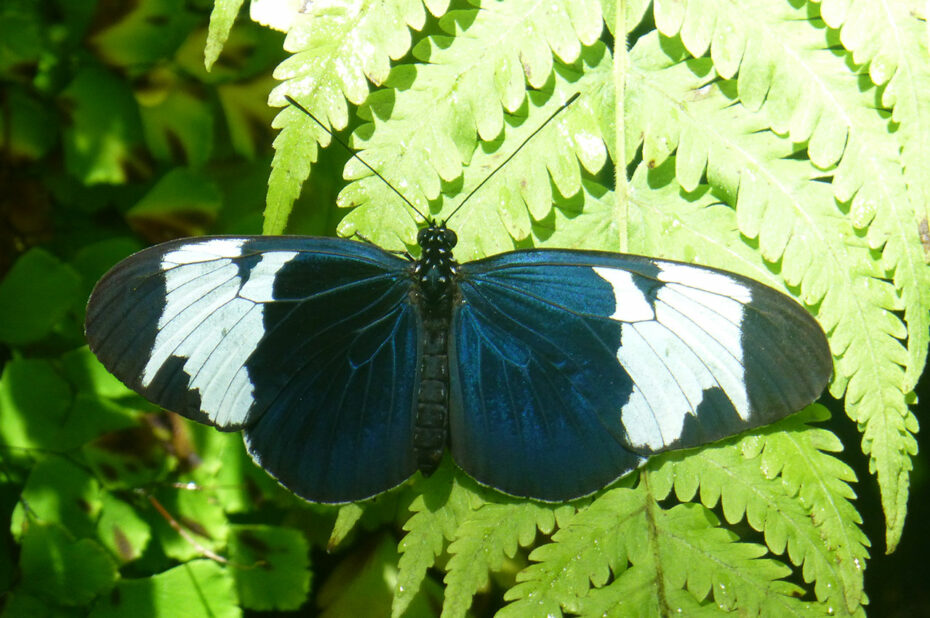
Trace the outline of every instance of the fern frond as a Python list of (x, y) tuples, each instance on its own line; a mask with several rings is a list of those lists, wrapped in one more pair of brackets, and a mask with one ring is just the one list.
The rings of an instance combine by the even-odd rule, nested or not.
[(635, 551), (643, 554), (646, 543), (641, 525), (644, 505), (636, 489), (617, 488), (603, 493), (586, 508), (560, 521), (560, 528), (553, 536), (553, 542), (539, 547), (529, 555), (533, 563), (516, 576), (518, 583), (506, 593), (505, 600), (514, 601), (500, 611), (499, 617), (535, 615), (559, 616), (563, 609), (573, 612), (580, 611), (580, 601), (592, 587), (602, 587), (610, 581), (612, 574), (622, 573), (627, 567), (630, 553)]
[[(782, 459), (789, 464), (783, 472), (783, 480), (791, 490), (782, 501), (778, 517), (792, 520), (780, 523), (781, 531), (774, 537), (769, 518), (753, 517), (752, 505), (747, 506), (749, 523), (761, 531), (759, 524), (764, 520), (767, 543), (773, 552), (782, 554), (784, 541), (774, 539), (787, 535), (789, 556), (795, 564), (804, 563), (806, 582), (816, 577), (818, 598), (829, 592), (842, 595), (844, 602), (834, 604), (851, 610), (862, 601), (862, 568), (869, 543), (857, 525), (859, 518), (847, 500), (853, 495), (846, 483), (854, 479), (848, 469), (832, 458), (816, 454), (816, 449), (830, 452), (840, 448), (828, 434), (809, 444), (808, 455), (802, 457), (800, 451), (784, 455)], [(731, 232), (736, 229), (735, 213), (707, 193), (683, 200), (678, 186), (673, 181), (673, 165), (670, 161), (661, 167), (648, 173), (642, 168), (634, 175), (631, 194), (641, 216), (652, 225), (643, 227), (640, 235), (630, 237), (637, 247), (678, 247), (678, 257), (727, 264), (729, 268), (778, 286), (778, 276), (768, 270), (760, 256)], [(816, 503), (818, 529), (813, 530), (804, 525), (809, 514), (805, 512), (788, 517), (797, 508), (797, 491), (808, 509)], [(682, 476), (675, 484), (679, 499), (688, 499), (694, 492), (678, 484), (691, 477)], [(794, 423), (804, 421), (804, 417), (787, 419), (771, 429), (790, 429)], [(781, 449), (795, 448), (793, 433), (786, 433)], [(781, 444), (775, 435), (764, 430), (766, 444)], [(769, 462), (764, 465), (772, 475), (780, 470)], [(798, 485), (805, 476), (809, 487), (805, 489)], [(817, 434), (804, 433), (808, 441)]]
[[(805, 6), (776, 0), (747, 3), (742, 8), (720, 2), (694, 2), (679, 3), (660, 0), (655, 3), (657, 29), (667, 37), (679, 36), (684, 48), (696, 58), (704, 56), (707, 51), (717, 73), (728, 80), (738, 73), (738, 99), (750, 110), (759, 110), (764, 104), (768, 109), (776, 132), (789, 135), (795, 143), (810, 140), (808, 147), (811, 160), (822, 169), (835, 164), (843, 154), (848, 127), (843, 116), (831, 112), (833, 89), (830, 82), (839, 75), (832, 70), (836, 58), (829, 50), (831, 35), (819, 20), (811, 19)], [(844, 69), (842, 77), (848, 77), (849, 71)]]
[[(926, 137), (930, 130), (930, 70), (927, 65), (927, 48), (925, 23), (908, 3), (895, 3), (887, 6), (859, 1), (843, 7), (832, 1), (821, 5), (822, 16), (832, 27), (840, 27), (842, 45), (851, 50), (857, 63), (867, 64), (872, 82), (885, 86), (880, 98), (886, 107), (893, 108), (892, 117), (898, 126), (893, 136), (882, 126), (864, 125), (862, 142), (855, 145), (875, 163), (871, 169), (837, 169), (837, 182), (842, 178), (855, 187), (857, 176), (867, 179), (852, 199), (852, 215), (861, 229), (868, 225), (867, 237), (872, 248), (882, 251), (883, 267), (892, 274), (907, 326), (907, 355), (902, 391), (911, 391), (925, 367), (930, 331), (930, 249), (921, 245), (920, 228), (926, 229), (930, 202), (930, 148)], [(912, 455), (916, 454), (917, 421), (896, 395), (877, 388), (868, 379), (882, 376), (856, 375), (848, 388), (847, 401), (857, 406), (857, 419), (864, 428), (863, 450), (872, 456), (870, 466), (877, 474), (882, 492), (883, 507), (888, 521), (886, 541), (890, 552), (896, 545), (903, 528)]]
[[(771, 550), (775, 553), (784, 552), (784, 541), (775, 539), (787, 536), (789, 556), (796, 565), (804, 564), (805, 581), (817, 580), (816, 595), (824, 601), (834, 594), (843, 596), (843, 603), (834, 603), (852, 612), (864, 600), (861, 568), (867, 555), (868, 542), (857, 525), (860, 519), (848, 501), (853, 495), (846, 483), (854, 478), (848, 468), (818, 451), (836, 451), (839, 447), (829, 434), (804, 433), (804, 451), (797, 441), (795, 424), (807, 419), (793, 417), (771, 427), (772, 431), (784, 431), (785, 443), (779, 442), (782, 435), (764, 430), (765, 443), (783, 453), (781, 465), (767, 460), (763, 466), (770, 477), (782, 471), (786, 492), (767, 484), (766, 492), (777, 492), (754, 506), (751, 500), (744, 508), (740, 503), (722, 502), (725, 516), (732, 523), (740, 518), (745, 508), (749, 523), (758, 530), (764, 530)], [(630, 237), (638, 247), (678, 247), (682, 253), (678, 257), (726, 264), (732, 269), (777, 286), (777, 277), (768, 270), (760, 256), (727, 231), (736, 229), (734, 210), (720, 204), (708, 194), (683, 201), (678, 187), (672, 181), (672, 161), (652, 172), (647, 182), (644, 168), (634, 175), (631, 194), (642, 217), (650, 222), (651, 234)], [(679, 465), (695, 460), (692, 475), (678, 474), (675, 484), (677, 498), (689, 500), (700, 484), (702, 503), (712, 507), (723, 489), (734, 487), (708, 475), (715, 466), (699, 462), (719, 447), (710, 447), (697, 454), (684, 457)], [(759, 514), (764, 504), (780, 504), (775, 520)], [(752, 493), (764, 491), (759, 483), (746, 482), (745, 491)], [(815, 522), (820, 529), (810, 529), (811, 508), (816, 512)], [(799, 495), (805, 508), (798, 512)], [(658, 484), (657, 495), (665, 495)], [(801, 478), (809, 485), (802, 489)], [(674, 230), (668, 234), (655, 230)], [(733, 238), (728, 244), (720, 239)]]
[(521, 581), (506, 597), (516, 601), (501, 611), (501, 616), (536, 615), (559, 615), (564, 611), (586, 615), (630, 615), (668, 615), (685, 608), (696, 608), (712, 599), (720, 610), (738, 608), (752, 615), (822, 615), (824, 608), (798, 600), (801, 589), (783, 580), (792, 570), (778, 561), (764, 558), (765, 546), (740, 542), (735, 534), (721, 527), (712, 512), (698, 504), (680, 504), (666, 511), (660, 508), (650, 488), (651, 483), (646, 476), (636, 489), (616, 489), (601, 495), (588, 509), (575, 515), (553, 537), (553, 542), (534, 551), (530, 558), (537, 561), (517, 577)]
[[(844, 47), (852, 52), (856, 64), (867, 66), (869, 76), (874, 84), (885, 87), (881, 93), (882, 106), (893, 109), (892, 118), (898, 124), (896, 136), (900, 143), (905, 182), (914, 203), (923, 205), (912, 224), (926, 224), (930, 211), (930, 144), (926, 137), (930, 131), (930, 67), (926, 29), (927, 9), (925, 4), (914, 0), (884, 4), (860, 0), (840, 2), (828, 0), (821, 2), (821, 13), (827, 25), (840, 30), (840, 40)], [(925, 261), (930, 262), (930, 248), (925, 248)], [(921, 353), (925, 354), (927, 345), (923, 345)]]
[[(830, 390), (838, 397), (846, 390), (847, 413), (864, 428), (863, 451), (871, 456), (884, 494), (890, 547), (896, 542), (903, 521), (910, 457), (917, 448), (912, 434), (917, 426), (907, 408), (908, 385), (904, 369), (909, 357), (899, 341), (907, 336), (905, 325), (893, 314), (902, 306), (880, 263), (872, 259), (871, 248), (840, 209), (834, 205), (829, 185), (813, 181), (823, 173), (803, 161), (786, 159), (793, 154), (794, 144), (765, 131), (769, 124), (763, 112), (755, 113), (735, 103), (731, 82), (722, 82), (719, 87), (704, 87), (705, 78), (694, 74), (689, 83), (681, 65), (692, 67), (699, 61), (675, 62), (674, 55), (667, 59), (667, 66), (643, 71), (643, 79), (630, 82), (630, 87), (656, 114), (675, 106), (676, 128), (664, 127), (660, 139), (677, 136), (676, 177), (686, 190), (694, 190), (705, 169), (709, 185), (736, 207), (739, 229), (746, 237), (758, 239), (759, 249), (767, 261), (780, 263), (783, 282), (798, 287), (805, 303), (819, 306), (818, 316), (829, 337), (836, 359), (836, 374)], [(668, 83), (670, 79), (651, 74), (671, 71), (679, 87), (674, 95), (652, 85)], [(657, 41), (644, 37), (631, 56), (655, 58), (655, 51), (637, 52), (639, 47), (655, 46)], [(663, 243), (664, 247), (649, 247), (652, 252), (678, 252), (681, 248)], [(685, 95), (689, 91), (701, 90), (700, 99)]]
[[(817, 577), (816, 593), (820, 599), (833, 601), (834, 590), (845, 601), (848, 612), (853, 613), (866, 601), (863, 585), (863, 572), (870, 544), (859, 526), (861, 519), (851, 502), (856, 496), (849, 484), (856, 481), (855, 473), (844, 463), (829, 453), (842, 451), (842, 445), (833, 433), (807, 426), (807, 422), (825, 420), (828, 416), (823, 408), (813, 407), (809, 416), (795, 416), (765, 430), (761, 438), (751, 445), (762, 449), (761, 468), (769, 479), (779, 475), (790, 496), (795, 497), (810, 514), (819, 536), (811, 538), (805, 554), (814, 563), (809, 567), (805, 558), (805, 582)], [(793, 562), (800, 553), (798, 546), (792, 553), (792, 538), (788, 537), (788, 550)]]
[[(362, 104), (369, 95), (368, 80), (377, 85), (385, 81), (391, 68), (391, 60), (396, 60), (408, 53), (411, 43), (410, 28), (421, 29), (427, 16), (420, 0), (404, 0), (400, 2), (361, 2), (328, 6), (297, 16), (287, 36), (284, 48), (293, 54), (276, 69), (274, 76), (283, 82), (270, 95), (270, 104), (285, 106), (284, 93), (290, 94), (325, 124), (338, 131), (348, 124), (347, 100), (356, 106)], [(272, 163), (263, 231), (267, 233), (283, 233), (291, 209), (310, 173), (311, 164), (317, 159), (317, 144), (328, 145), (330, 137), (299, 111), (288, 106), (276, 118), (272, 126), (281, 130), (274, 143), (276, 153)]]
[(574, 511), (571, 506), (560, 506), (557, 510), (547, 505), (524, 501), (504, 504), (487, 504), (468, 514), (456, 531), (456, 538), (448, 547), (450, 558), (446, 566), (447, 573), (444, 580), (446, 586), (442, 617), (465, 616), (477, 591), (489, 583), (489, 573), (501, 571), (505, 557), (513, 559), (519, 547), (527, 547), (535, 540), (537, 531), (547, 534), (553, 530), (558, 512)]
[[(696, 504), (680, 504), (667, 511), (655, 507), (649, 533), (654, 552), (647, 555), (646, 564), (655, 559), (656, 578), (663, 577), (667, 588), (685, 588), (700, 601), (712, 595), (717, 606), (726, 609), (740, 608), (744, 612), (774, 615), (805, 615), (810, 605), (798, 600), (801, 589), (783, 580), (791, 570), (777, 561), (761, 558), (766, 552), (764, 547), (756, 544), (739, 542), (736, 534), (719, 527), (716, 517), (708, 510)], [(693, 569), (696, 564), (702, 564), (706, 568)]]
[(243, 0), (217, 0), (211, 13), (207, 38), (204, 54), (204, 61), (205, 67), (209, 71), (219, 56), (225, 43), (228, 38), (235, 19), (242, 5)]
[(579, 610), (583, 615), (598, 616), (616, 616), (642, 618), (649, 618), (676, 613), (683, 616), (720, 616), (723, 612), (715, 607), (701, 604), (688, 591), (676, 588), (662, 591), (658, 595), (656, 589), (655, 568), (650, 564), (630, 566), (609, 588), (596, 590), (579, 603)]
[[(666, 36), (680, 35), (684, 47), (697, 58), (705, 53), (712, 39), (710, 56), (719, 75), (731, 78), (739, 66), (738, 99), (750, 109), (763, 109), (774, 131), (805, 145), (811, 161), (822, 170), (839, 163), (834, 190), (839, 201), (852, 201), (852, 213), (858, 228), (865, 228), (877, 212), (891, 219), (871, 239), (873, 248), (883, 248), (887, 239), (892, 241), (886, 260), (887, 269), (895, 274), (895, 285), (905, 301), (905, 321), (909, 326), (906, 392), (912, 389), (924, 368), (930, 334), (930, 274), (926, 267), (927, 256), (916, 240), (920, 221), (927, 218), (927, 211), (917, 213), (912, 204), (930, 203), (930, 142), (924, 138), (930, 130), (930, 67), (920, 59), (928, 57), (924, 24), (904, 2), (887, 7), (871, 2), (823, 2), (822, 13), (827, 25), (839, 31), (830, 30), (804, 6), (774, 0), (765, 4), (753, 3), (743, 11), (734, 11), (732, 5), (691, 2), (682, 7), (662, 2), (656, 3), (657, 25)], [(900, 130), (890, 133), (885, 120), (875, 113), (875, 93), (863, 90), (858, 74), (849, 70), (846, 58), (834, 52), (840, 42), (853, 52), (855, 63), (867, 65), (875, 85), (889, 84), (882, 95), (883, 104), (894, 109), (894, 120), (902, 124)]]
[[(428, 37), (414, 48), (414, 55), (427, 64), (397, 67), (387, 85), (398, 89), (375, 93), (361, 113), (371, 114), (374, 124), (360, 128), (354, 137), (362, 156), (377, 169), (390, 168), (389, 179), (422, 211), (440, 212), (442, 191), (464, 195), (489, 172), (480, 155), (489, 150), (489, 161), (502, 161), (545, 116), (535, 108), (544, 106), (547, 114), (576, 91), (592, 97), (604, 89), (610, 63), (604, 47), (595, 43), (602, 28), (598, 4), (590, 1), (545, 3), (525, 0), (490, 4), (487, 8), (452, 12), (439, 21), (449, 36)], [(384, 209), (390, 204), (391, 232), (373, 241), (396, 245), (397, 237), (412, 245), (416, 227), (411, 214), (404, 217), (396, 196), (359, 164), (350, 161), (346, 175), (357, 180), (340, 195), (340, 205), (356, 207), (339, 232), (346, 235), (358, 228), (384, 233)], [(546, 164), (559, 189), (571, 194), (578, 191), (578, 157), (586, 165), (603, 165), (602, 145), (588, 145), (600, 141), (600, 127), (590, 120), (577, 136), (551, 141), (556, 157)], [(523, 183), (507, 183), (507, 192), (524, 200), (537, 219), (551, 206), (548, 174), (539, 166)], [(502, 242), (505, 234), (521, 239), (529, 233), (529, 215), (514, 211), (509, 230), (496, 223), (495, 230)], [(524, 78), (531, 85), (555, 89), (552, 96), (533, 95), (527, 105)], [(559, 123), (584, 117), (584, 106), (575, 106), (564, 113)], [(534, 152), (546, 153), (545, 136), (534, 137)], [(554, 72), (553, 53), (571, 65)], [(492, 201), (495, 192), (483, 190), (478, 200)], [(476, 152), (479, 139), (492, 142)], [(560, 137), (555, 130), (546, 130), (551, 139)], [(591, 45), (582, 56), (582, 44)], [(480, 206), (471, 206), (470, 218)], [(509, 113), (506, 130), (504, 109)]]
[(432, 567), (448, 542), (452, 540), (461, 522), (466, 519), (469, 512), (478, 505), (474, 492), (453, 481), (448, 461), (425, 482), (420, 484), (422, 492), (414, 499), (409, 508), (414, 514), (404, 523), (404, 529), (407, 533), (399, 544), (400, 558), (398, 562), (398, 573), (392, 605), (392, 616), (401, 616), (407, 608), (419, 590), (428, 568)]
[(843, 614), (853, 615), (861, 612), (861, 605), (865, 603), (863, 572), (869, 543), (858, 525), (861, 519), (850, 501), (855, 496), (848, 483), (856, 480), (850, 468), (829, 453), (843, 449), (833, 434), (809, 426), (808, 422), (825, 420), (829, 416), (823, 408), (812, 407), (805, 413), (781, 421), (757, 434), (703, 449), (695, 454), (678, 453), (668, 455), (649, 480), (658, 499), (666, 497), (673, 487), (679, 501), (691, 501), (699, 490), (702, 505), (712, 509), (720, 503), (726, 521), (733, 525), (744, 518), (755, 529), (765, 534), (766, 544), (774, 554), (787, 554), (793, 564), (802, 567), (804, 582), (815, 582), (814, 591), (818, 599)]
[[(821, 6), (824, 21), (840, 31), (824, 29), (824, 22), (809, 13), (809, 6), (774, 2), (760, 9), (757, 2), (743, 13), (728, 6), (708, 11), (707, 3), (691, 2), (681, 7), (663, 1), (656, 4), (657, 28), (667, 35), (679, 34), (685, 47), (696, 56), (702, 55), (713, 38), (710, 55), (719, 74), (730, 77), (739, 65), (738, 99), (750, 109), (761, 109), (775, 132), (789, 136), (794, 142), (806, 142), (809, 159), (821, 169), (838, 163), (833, 189), (838, 200), (851, 202), (850, 216), (858, 229), (869, 227), (868, 238), (872, 249), (881, 250), (885, 272), (891, 272), (900, 301), (881, 302), (885, 310), (903, 310), (907, 332), (889, 315), (882, 320), (880, 330), (907, 341), (905, 359), (889, 343), (867, 353), (872, 360), (880, 356), (905, 368), (903, 379), (893, 367), (879, 374), (858, 373), (862, 356), (854, 354), (832, 389), (838, 397), (846, 380), (865, 380), (870, 386), (859, 386), (853, 397), (846, 398), (850, 416), (866, 426), (863, 448), (877, 471), (888, 523), (887, 542), (892, 549), (900, 536), (906, 504), (910, 458), (916, 451), (916, 422), (907, 411), (904, 398), (923, 371), (930, 339), (930, 251), (920, 245), (919, 228), (926, 225), (928, 209), (915, 206), (930, 203), (930, 122), (930, 76), (924, 23), (905, 2), (887, 6), (870, 2), (825, 2)], [(857, 75), (834, 49), (839, 42), (852, 51), (855, 63), (867, 65), (874, 84), (886, 85), (880, 99), (900, 125), (896, 132), (889, 132), (886, 119), (875, 113), (875, 92), (864, 91)], [(769, 261), (779, 260), (786, 236), (761, 246)], [(898, 392), (869, 397), (890, 375)], [(759, 229), (745, 226), (748, 218), (741, 217), (741, 230), (752, 238)], [(796, 249), (785, 262), (810, 260)], [(871, 287), (881, 274), (867, 274), (864, 284)], [(759, 193), (752, 193), (743, 203), (758, 203)]]

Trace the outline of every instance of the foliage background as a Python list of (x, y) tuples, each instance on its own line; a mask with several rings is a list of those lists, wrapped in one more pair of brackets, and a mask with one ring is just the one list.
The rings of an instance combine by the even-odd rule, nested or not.
[[(627, 595), (637, 589), (694, 610), (789, 608), (794, 613), (860, 612), (856, 568), (828, 562), (866, 554), (845, 484), (852, 478), (832, 455), (835, 433), (846, 447), (838, 456), (856, 471), (862, 528), (874, 546), (865, 581), (871, 606), (886, 616), (930, 611), (921, 562), (930, 548), (921, 525), (928, 513), (926, 466), (902, 438), (896, 479), (877, 486), (874, 472), (889, 461), (860, 454), (861, 436), (838, 401), (824, 400), (833, 413), (826, 432), (806, 428), (826, 414), (817, 406), (766, 431), (693, 454), (664, 456), (596, 500), (553, 508), (511, 501), (476, 487), (451, 468), (366, 505), (337, 508), (303, 504), (280, 489), (248, 461), (237, 435), (224, 435), (155, 410), (111, 379), (82, 344), (83, 305), (96, 279), (114, 262), (147, 244), (183, 235), (283, 231), (331, 235), (359, 230), (389, 247), (411, 244), (416, 221), (351, 161), (345, 173), (356, 181), (343, 190), (344, 151), (316, 148), (329, 140), (293, 111), (268, 108), (269, 93), (279, 106), (286, 90), (334, 126), (413, 199), (436, 213), (485, 175), (560, 100), (577, 88), (585, 94), (565, 120), (528, 147), (527, 154), (553, 153), (548, 176), (517, 158), (457, 222), (463, 258), (532, 243), (703, 247), (703, 257), (819, 301), (801, 277), (782, 272), (778, 233), (786, 219), (762, 214), (772, 187), (731, 186), (727, 170), (745, 163), (695, 136), (694, 127), (720, 121), (766, 171), (803, 168), (811, 184), (795, 187), (800, 211), (812, 215), (809, 193), (831, 182), (840, 206), (820, 200), (848, 225), (846, 266), (869, 273), (858, 293), (917, 329), (899, 366), (916, 383), (926, 350), (926, 305), (920, 289), (909, 288), (898, 259), (921, 246), (895, 242), (902, 204), (927, 205), (918, 182), (907, 183), (928, 131), (919, 123), (927, 85), (926, 38), (903, 27), (926, 26), (918, 2), (885, 19), (903, 28), (892, 44), (869, 36), (869, 14), (857, 3), (778, 2), (725, 12), (713, 3), (630, 3), (619, 18), (612, 3), (578, 3), (571, 37), (545, 19), (532, 23), (540, 41), (520, 30), (529, 19), (515, 10), (502, 41), (524, 56), (475, 78), (468, 65), (501, 24), (483, 22), (466, 2), (349, 3), (358, 13), (329, 13), (284, 35), (249, 21), (234, 2), (147, 0), (131, 3), (15, 0), (0, 7), (3, 166), (0, 172), (0, 334), (3, 367), (0, 388), (0, 509), (9, 525), (0, 540), (3, 615), (169, 615), (180, 606), (207, 615), (296, 611), (362, 615), (407, 611), (406, 615), (463, 614), (485, 615), (506, 604), (515, 615), (537, 608), (595, 613), (628, 596), (645, 615), (652, 601)], [(590, 15), (603, 8), (608, 26), (626, 21), (637, 43), (624, 58), (630, 74), (674, 102), (675, 115), (656, 101), (627, 98), (628, 122), (609, 117), (613, 40)], [(723, 32), (750, 32), (762, 16), (815, 24), (819, 38), (787, 40), (800, 61), (772, 60), (746, 36), (743, 67)], [(423, 112), (446, 86), (449, 69), (474, 81), (458, 85), (478, 132), (450, 116), (423, 130)], [(624, 150), (634, 210), (613, 211), (609, 165)], [(709, 249), (684, 235), (660, 239), (662, 209), (672, 204), (684, 234), (714, 233)], [(786, 435), (823, 470), (789, 470)], [(676, 572), (673, 563), (695, 564), (694, 557), (717, 559), (728, 567)], [(651, 560), (643, 550), (668, 537), (688, 541)], [(791, 78), (798, 65), (813, 70), (807, 97)], [(898, 375), (869, 385), (864, 398), (901, 383)], [(905, 333), (882, 318), (871, 326), (901, 340)], [(775, 531), (798, 507), (803, 527)], [(837, 533), (850, 535), (846, 546), (817, 550)], [(498, 198), (508, 193), (521, 205), (498, 211)], [(417, 148), (431, 139), (448, 141), (445, 150)], [(716, 464), (734, 475), (723, 481), (707, 471)], [(636, 527), (636, 514), (648, 513), (653, 528)], [(897, 553), (884, 557), (881, 540), (898, 543)], [(759, 477), (736, 492), (726, 481)], [(819, 509), (832, 500), (839, 516), (832, 520)], [(771, 479), (759, 472), (760, 461), (772, 464)], [(862, 413), (862, 427), (883, 416)], [(903, 525), (908, 485), (910, 526)], [(204, 71), (203, 51), (216, 64)], [(524, 97), (525, 79), (538, 91)], [(843, 102), (830, 108), (823, 93)]]

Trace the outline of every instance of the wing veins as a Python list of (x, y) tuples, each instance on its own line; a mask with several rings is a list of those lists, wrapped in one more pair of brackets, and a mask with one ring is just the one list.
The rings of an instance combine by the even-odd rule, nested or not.
[[(318, 336), (329, 333), (374, 307), (378, 305), (382, 300), (390, 295), (394, 290), (394, 286), (390, 286), (384, 293), (373, 300), (367, 305), (350, 314), (343, 316), (336, 321), (331, 323), (324, 329), (317, 331), (316, 336)], [(268, 331), (267, 330), (259, 345), (272, 335), (277, 332), (280, 327), (290, 319), (294, 312), (301, 308), (306, 303), (311, 302), (309, 299), (294, 301), (276, 301), (279, 302), (293, 302), (295, 306)], [(390, 310), (381, 315), (378, 320), (369, 322), (361, 332), (364, 332), (368, 327), (379, 323), (388, 318), (391, 312), (397, 307), (403, 304), (401, 301), (391, 306)], [(293, 358), (297, 351), (297, 346), (294, 346), (288, 359)], [(304, 367), (309, 363), (305, 362), (301, 367)], [(313, 339), (307, 339), (306, 343)]]
[[(624, 443), (621, 438), (615, 435), (613, 430), (608, 426), (604, 422), (590, 398), (578, 389), (573, 380), (568, 380), (572, 391), (576, 393), (580, 401), (587, 403), (588, 409), (595, 410), (594, 416), (597, 418), (598, 424), (622, 446)], [(606, 353), (620, 364), (616, 356), (605, 343), (593, 330), (587, 322), (585, 318), (590, 318), (594, 319), (598, 317), (566, 310), (566, 312), (576, 317), (600, 344)], [(544, 340), (557, 349), (560, 347), (553, 344), (551, 339), (542, 335), (537, 331), (516, 320), (505, 313), (494, 309), (498, 315), (516, 325), (521, 329), (535, 335), (538, 335), (540, 339)], [(494, 350), (500, 358), (505, 358), (499, 351), (498, 347), (491, 344), (490, 340), (482, 333), (479, 337), (486, 342), (486, 346)], [(558, 368), (553, 365), (550, 361), (546, 361), (546, 365), (558, 373)], [(491, 309), (495, 307), (494, 303), (488, 302), (485, 296), (486, 303)], [(519, 292), (508, 286), (501, 286), (513, 292)], [(477, 308), (472, 305), (473, 310), (477, 312)], [(538, 366), (542, 366), (542, 363), (537, 362)], [(604, 318), (612, 322), (609, 318)], [(485, 314), (484, 310), (480, 313)], [(550, 306), (556, 306), (551, 303)], [(483, 298), (485, 294), (481, 294)]]

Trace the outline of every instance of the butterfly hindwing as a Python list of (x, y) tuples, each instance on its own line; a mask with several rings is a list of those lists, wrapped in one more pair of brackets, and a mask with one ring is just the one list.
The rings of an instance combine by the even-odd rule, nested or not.
[(577, 251), (533, 250), (508, 253), (461, 265), (461, 304), (453, 317), (454, 360), (452, 370), (451, 449), (456, 462), (479, 481), (515, 495), (558, 501), (591, 493), (641, 464), (652, 453), (704, 444), (779, 419), (805, 406), (819, 395), (830, 376), (832, 364), (822, 331), (812, 317), (792, 299), (750, 279), (708, 268), (629, 255)]
[(90, 346), (107, 368), (126, 384), (156, 404), (224, 430), (244, 429), (246, 443), (254, 459), (292, 491), (312, 501), (341, 502), (366, 498), (403, 482), (416, 470), (412, 444), (415, 381), (420, 320), (410, 300), (409, 262), (365, 243), (310, 237), (218, 237), (177, 241), (150, 248), (125, 260), (100, 281), (89, 303), (86, 331)]

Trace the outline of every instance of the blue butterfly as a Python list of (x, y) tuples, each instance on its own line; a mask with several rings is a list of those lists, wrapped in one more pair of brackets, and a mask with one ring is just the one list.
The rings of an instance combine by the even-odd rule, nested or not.
[(317, 237), (219, 237), (177, 240), (146, 249), (117, 264), (97, 285), (88, 305), (86, 331), (91, 348), (112, 373), (153, 403), (226, 431), (243, 430), (251, 457), (287, 487), (307, 500), (334, 503), (364, 499), (401, 484), (417, 470), (434, 471), (447, 445), (459, 466), (481, 483), (513, 495), (557, 502), (589, 494), (641, 465), (650, 454), (708, 443), (782, 418), (818, 398), (833, 368), (825, 337), (815, 320), (791, 298), (746, 277), (709, 268), (638, 256), (602, 252), (537, 249), (514, 251), (459, 265), (453, 260), (454, 232), (434, 222), (420, 232), (421, 258), (411, 261), (364, 242)]
[(210, 237), (178, 240), (148, 248), (119, 263), (99, 281), (87, 305), (86, 334), (91, 348), (111, 373), (153, 403), (224, 431), (243, 431), (246, 447), (256, 463), (296, 494), (314, 502), (339, 503), (366, 499), (403, 483), (417, 471), (432, 474), (448, 447), (455, 462), (478, 482), (511, 495), (559, 502), (590, 494), (642, 465), (651, 454), (709, 443), (783, 418), (817, 399), (832, 374), (832, 359), (823, 331), (809, 313), (789, 297), (747, 277), (706, 267), (627, 254), (559, 249), (516, 250), (459, 265), (454, 259), (455, 233), (442, 222), (429, 220), (418, 236), (420, 258), (398, 255), (361, 241), (314, 237)]

